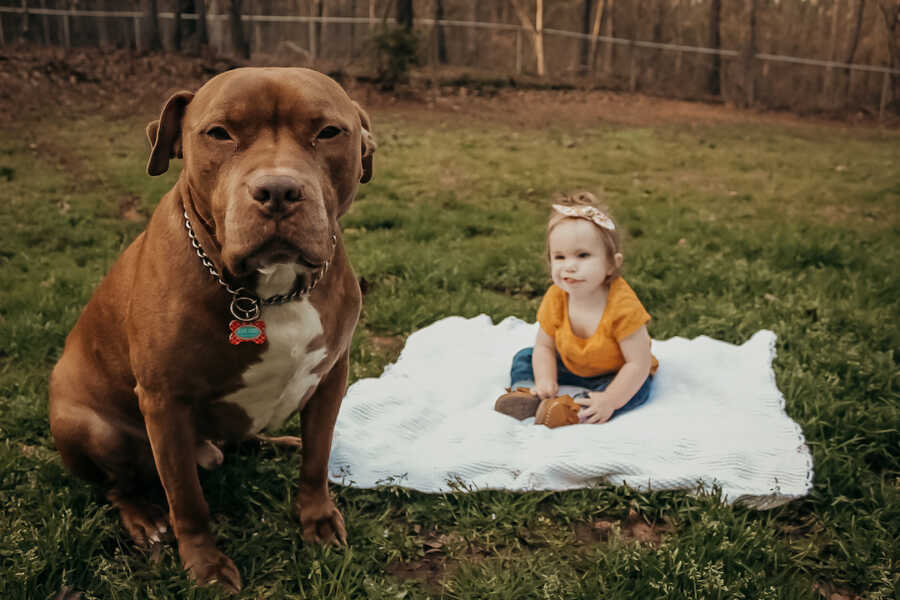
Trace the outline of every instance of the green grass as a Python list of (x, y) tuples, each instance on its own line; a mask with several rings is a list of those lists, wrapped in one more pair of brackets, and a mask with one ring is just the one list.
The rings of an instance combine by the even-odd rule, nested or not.
[[(352, 353), (351, 380), (376, 375), (397, 356), (403, 339), (417, 329), (448, 315), (532, 318), (548, 281), (543, 262), (543, 223), (554, 192), (586, 188), (605, 195), (626, 234), (626, 275), (654, 317), (650, 333), (657, 338), (705, 335), (740, 344), (762, 327), (778, 333), (776, 376), (790, 415), (801, 424), (814, 457), (817, 478), (810, 496), (766, 513), (721, 504), (715, 494), (648, 492), (610, 486), (560, 493), (473, 492), (430, 496), (391, 486), (371, 491), (331, 486), (348, 523), (349, 548), (303, 545), (292, 509), (298, 457), (274, 448), (248, 448), (227, 456), (223, 468), (202, 476), (220, 545), (241, 570), (247, 598), (819, 598), (820, 591), (845, 590), (873, 599), (898, 596), (900, 513), (897, 367), (900, 241), (900, 139), (897, 135), (823, 127), (762, 124), (672, 125), (652, 129), (607, 125), (522, 128), (449, 114), (433, 120), (375, 111), (379, 141), (375, 177), (342, 222), (356, 273), (370, 283)], [(193, 587), (181, 569), (174, 544), (155, 555), (131, 545), (115, 514), (96, 490), (66, 473), (54, 449), (47, 423), (47, 377), (80, 310), (114, 259), (145, 224), (122, 218), (123, 207), (135, 206), (145, 218), (174, 179), (174, 172), (153, 180), (143, 173), (147, 153), (142, 131), (149, 114), (115, 122), (96, 114), (9, 125), (0, 136), (0, 454), (0, 598), (51, 598), (65, 585), (84, 592), (86, 598), (213, 598), (217, 592)], [(639, 542), (626, 517), (632, 511), (658, 526), (658, 539)], [(611, 534), (599, 536), (596, 522), (612, 522)]]

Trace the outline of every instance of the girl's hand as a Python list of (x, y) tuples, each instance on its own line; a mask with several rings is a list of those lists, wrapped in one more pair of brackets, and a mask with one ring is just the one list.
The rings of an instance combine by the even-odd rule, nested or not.
[(558, 386), (557, 381), (549, 380), (547, 381), (537, 381), (534, 388), (531, 389), (532, 393), (542, 399), (552, 398), (556, 396), (558, 391)]
[(576, 398), (574, 401), (584, 406), (579, 412), (579, 423), (606, 423), (611, 417), (616, 408), (605, 392), (590, 392), (588, 398)]

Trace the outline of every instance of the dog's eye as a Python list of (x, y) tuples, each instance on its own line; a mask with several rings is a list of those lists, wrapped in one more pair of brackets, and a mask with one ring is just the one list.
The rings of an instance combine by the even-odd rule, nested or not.
[(328, 126), (321, 130), (317, 136), (317, 139), (329, 139), (333, 138), (342, 133), (342, 131), (340, 128), (333, 126)]
[(226, 141), (233, 139), (224, 128), (219, 126), (217, 126), (210, 129), (206, 132), (207, 135), (217, 140)]

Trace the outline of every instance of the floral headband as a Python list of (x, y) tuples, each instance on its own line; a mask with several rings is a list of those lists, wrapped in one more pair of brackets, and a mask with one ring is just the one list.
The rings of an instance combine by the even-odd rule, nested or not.
[(596, 207), (588, 205), (582, 206), (568, 206), (557, 204), (551, 205), (555, 211), (567, 217), (582, 218), (591, 221), (596, 225), (600, 227), (611, 231), (615, 230), (615, 225), (611, 218)]

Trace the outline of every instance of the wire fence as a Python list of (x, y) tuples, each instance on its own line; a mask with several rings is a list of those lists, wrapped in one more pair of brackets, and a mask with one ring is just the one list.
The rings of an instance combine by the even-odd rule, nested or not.
[[(891, 96), (891, 77), (900, 75), (900, 70), (886, 66), (842, 62), (759, 52), (748, 54), (746, 50), (722, 49), (591, 34), (557, 29), (544, 29), (538, 32), (517, 24), (420, 18), (413, 22), (418, 31), (424, 30), (429, 47), (433, 46), (437, 28), (479, 30), (515, 36), (514, 43), (491, 47), (491, 56), (480, 56), (481, 61), (490, 62), (494, 69), (522, 74), (531, 58), (526, 50), (524, 41), (539, 35), (548, 40), (586, 40), (596, 47), (603, 45), (620, 47), (633, 54), (638, 49), (678, 54), (679, 68), (682, 55), (711, 56), (717, 55), (723, 59), (742, 62), (742, 69), (752, 62), (813, 67), (828, 71), (840, 70), (849, 75), (853, 72), (879, 74), (883, 76), (880, 92), (880, 112), (882, 116)], [(362, 26), (370, 33), (380, 26), (396, 24), (392, 18), (286, 15), (242, 14), (241, 19), (256, 52), (271, 50), (274, 45), (287, 43), (313, 61), (325, 57), (320, 55), (323, 35), (321, 29), (331, 25)], [(59, 44), (70, 49), (76, 43), (73, 24), (76, 19), (103, 19), (130, 21), (133, 29), (129, 36), (138, 50), (142, 49), (146, 13), (139, 11), (114, 11), (13, 7), (0, 6), (0, 45), (6, 45), (6, 31), (27, 30), (27, 19), (32, 16), (61, 18)], [(226, 14), (207, 14), (206, 19), (210, 31), (209, 44), (220, 53), (232, 51), (230, 37), (226, 31), (230, 16)], [(352, 35), (327, 40), (331, 57), (357, 58), (359, 48), (354, 47), (356, 36)], [(301, 37), (296, 30), (267, 35), (263, 27), (278, 25), (306, 25), (307, 30)], [(628, 79), (633, 89), (636, 76), (633, 70), (642, 68), (632, 59), (627, 62)], [(177, 20), (174, 12), (160, 12), (157, 16), (171, 28)], [(198, 15), (194, 13), (183, 13), (177, 17), (184, 21), (197, 21)], [(565, 67), (549, 70), (551, 80), (566, 72)], [(51, 39), (45, 24), (44, 42), (50, 45)], [(427, 49), (429, 62), (436, 60), (433, 51)], [(304, 44), (295, 43), (302, 37)], [(507, 55), (498, 57), (498, 51)]]

